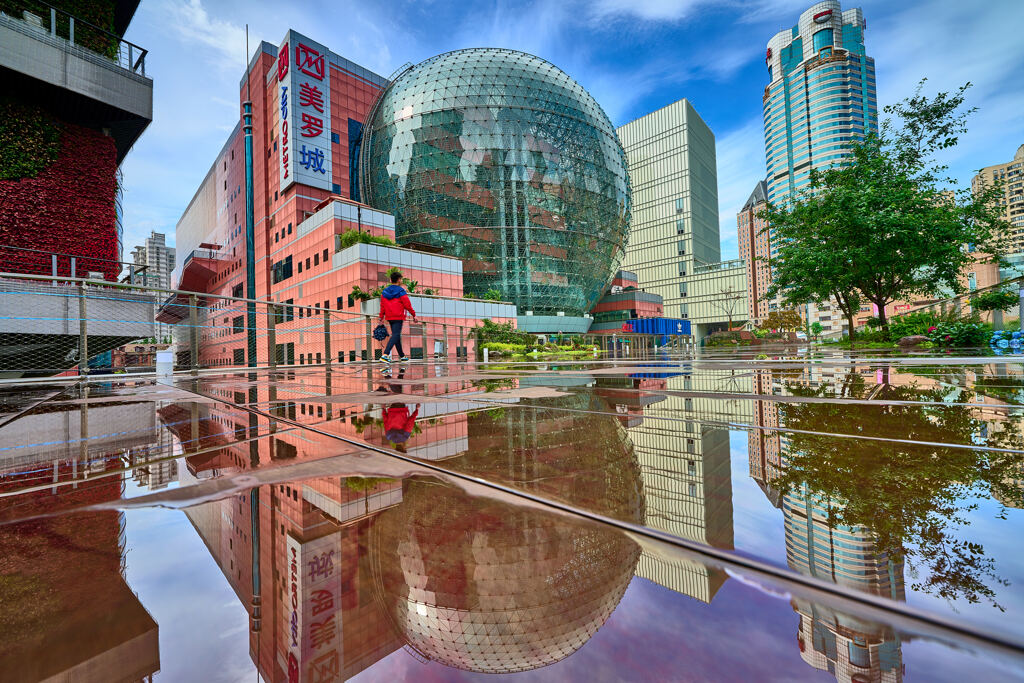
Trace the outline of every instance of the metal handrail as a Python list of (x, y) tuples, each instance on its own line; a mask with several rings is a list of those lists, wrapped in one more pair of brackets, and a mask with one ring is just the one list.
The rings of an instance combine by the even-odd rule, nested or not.
[[(112, 40), (117, 47), (117, 56), (113, 59), (120, 67), (145, 77), (145, 58), (149, 51), (137, 45), (110, 31), (41, 0), (32, 0), (18, 3), (23, 12), (35, 13), (40, 5), (49, 10), (50, 20), (49, 32), (51, 36), (58, 36), (56, 19), (58, 15), (64, 16), (69, 19), (67, 36), (59, 36), (68, 40), (70, 44), (79, 46), (101, 56), (108, 56), (91, 48), (86, 47), (75, 41), (75, 27), (76, 23), (84, 26)], [(23, 18), (10, 15), (5, 15), (24, 22)], [(127, 47), (126, 56), (122, 47)], [(122, 55), (126, 58), (122, 65)]]

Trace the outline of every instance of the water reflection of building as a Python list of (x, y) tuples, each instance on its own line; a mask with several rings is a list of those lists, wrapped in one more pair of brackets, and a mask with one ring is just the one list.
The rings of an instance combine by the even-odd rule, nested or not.
[[(251, 654), (266, 680), (333, 681), (351, 677), (404, 645), (420, 656), (475, 670), (526, 670), (557, 661), (582, 645), (613, 611), (630, 580), (639, 550), (625, 536), (568, 519), (472, 499), (430, 482), (328, 477), (263, 487), (247, 493), (190, 508), (187, 513), (252, 619)], [(423, 402), (407, 453), (428, 460), (445, 460), (445, 466), (634, 521), (642, 520), (643, 502), (639, 473), (626, 432), (600, 399), (585, 391), (550, 401), (552, 409), (520, 410), (514, 407), (483, 409), (466, 401)], [(278, 443), (287, 443), (287, 459), (323, 456), (324, 446), (282, 431), (250, 444), (231, 441), (270, 427), (262, 420), (253, 429), (234, 410), (207, 405), (160, 413), (179, 430), (188, 464), (183, 475), (198, 477), (281, 458)], [(322, 426), (378, 443), (384, 436), (378, 415), (381, 406), (317, 402), (307, 395), (305, 403), (284, 408), (288, 414), (324, 416), (326, 408), (342, 419)], [(472, 623), (487, 631), (488, 646), (503, 653), (500, 666), (481, 654), (467, 629), (461, 635), (465, 657), (458, 659), (440, 638), (423, 638), (419, 627), (454, 628)], [(420, 600), (413, 615), (406, 597), (416, 591)], [(260, 538), (254, 578), (253, 534)], [(398, 399), (385, 384), (381, 400)], [(518, 615), (533, 619), (532, 628), (512, 618)], [(535, 648), (539, 632), (545, 645), (542, 653)], [(420, 590), (429, 584), (433, 602)]]
[[(861, 591), (902, 601), (905, 597), (902, 559), (893, 559), (878, 545), (877, 538), (869, 529), (844, 526), (834, 521), (835, 503), (804, 487), (792, 489), (784, 494), (772, 485), (785, 468), (790, 441), (785, 432), (773, 429), (786, 426), (776, 400), (754, 400), (754, 427), (748, 437), (750, 475), (759, 484), (769, 501), (783, 511), (787, 564), (794, 571)], [(900, 640), (892, 628), (856, 618), (803, 599), (793, 599), (792, 604), (800, 618), (797, 635), (801, 656), (809, 665), (834, 675), (837, 681), (895, 683), (902, 680), (903, 670)], [(805, 386), (836, 380), (834, 376), (806, 373), (784, 378), (770, 370), (755, 370), (754, 392), (760, 395), (782, 395), (786, 390), (787, 383)]]
[[(895, 600), (905, 600), (902, 560), (890, 558), (878, 545), (874, 534), (864, 528), (848, 528), (829, 520), (828, 502), (813, 492), (803, 490), (787, 493), (783, 498), (787, 562), (790, 568), (803, 574)], [(903, 671), (900, 639), (891, 627), (855, 618), (805, 600), (793, 599), (793, 605), (800, 617), (798, 640), (802, 658), (810, 665), (835, 675), (837, 681), (895, 683), (902, 680)]]
[[(105, 511), (66, 514), (0, 526), (0, 625), (0, 679), (7, 681), (136, 681), (149, 677), (160, 669), (158, 626), (126, 582), (125, 519), (123, 512)], [(117, 437), (140, 448), (153, 436), (153, 404), (134, 403), (89, 405), (84, 396), (80, 400), (51, 402), (45, 411), (34, 411), (0, 427), (0, 439), (7, 450), (0, 476), (0, 515), (22, 519), (120, 499), (124, 491), (122, 472), (124, 452)], [(135, 417), (130, 431), (117, 415)]]
[[(643, 419), (631, 422), (628, 430), (641, 471), (644, 485), (647, 525), (687, 539), (721, 548), (732, 549), (733, 545), (729, 434), (727, 429), (705, 424), (705, 420), (720, 418), (720, 411), (728, 409), (727, 403), (707, 397), (684, 395), (695, 391), (690, 374), (654, 373), (647, 377), (634, 377), (636, 401), (643, 404)], [(667, 588), (709, 603), (726, 580), (725, 573), (697, 563), (678, 559), (669, 563), (649, 553), (643, 553), (638, 564), (637, 574)]]
[[(773, 506), (781, 507), (781, 494), (770, 484), (778, 477), (781, 464), (780, 434), (776, 430), (779, 425), (779, 417), (778, 402), (771, 400), (753, 399), (753, 428), (748, 433), (748, 455), (750, 475), (759, 486)], [(753, 393), (757, 396), (774, 394), (771, 370), (754, 370)]]

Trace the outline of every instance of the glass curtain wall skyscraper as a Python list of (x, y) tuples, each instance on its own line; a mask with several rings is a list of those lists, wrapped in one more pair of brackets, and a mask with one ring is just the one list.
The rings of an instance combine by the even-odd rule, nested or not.
[(763, 97), (767, 169), (768, 201), (775, 203), (783, 202), (808, 187), (811, 168), (823, 169), (842, 162), (851, 156), (851, 144), (878, 130), (874, 61), (865, 54), (864, 34), (866, 23), (859, 8), (843, 11), (838, 0), (827, 0), (815, 4), (801, 15), (796, 25), (775, 35), (769, 42), (766, 57), (769, 81)]
[[(826, 0), (815, 4), (801, 14), (796, 25), (776, 34), (767, 44), (766, 61), (769, 82), (763, 96), (768, 202), (783, 206), (809, 187), (811, 170), (841, 165), (852, 156), (852, 145), (878, 129), (877, 102), (874, 61), (866, 55), (864, 37), (866, 23), (860, 8), (842, 10), (839, 0)], [(842, 317), (831, 303), (819, 307), (809, 303), (803, 312), (807, 323), (821, 322), (825, 334), (842, 330)], [(772, 240), (771, 257), (776, 256), (779, 242)]]

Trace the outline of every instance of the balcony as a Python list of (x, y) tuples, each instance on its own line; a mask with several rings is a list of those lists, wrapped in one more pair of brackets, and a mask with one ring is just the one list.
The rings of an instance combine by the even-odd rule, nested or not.
[[(7, 92), (12, 92), (49, 109), (60, 118), (89, 127), (107, 129), (116, 143), (119, 163), (152, 119), (153, 82), (145, 73), (147, 51), (125, 40), (119, 35), (45, 3), (34, 0), (12, 0), (0, 12), (0, 77), (5, 83)], [(138, 3), (120, 0), (115, 3), (113, 22), (115, 30), (123, 33)]]

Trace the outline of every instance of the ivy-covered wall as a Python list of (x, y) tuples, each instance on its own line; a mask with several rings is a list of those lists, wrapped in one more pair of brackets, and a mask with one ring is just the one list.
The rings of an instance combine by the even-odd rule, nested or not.
[[(90, 259), (117, 261), (119, 250), (115, 211), (117, 156), (113, 139), (97, 131), (74, 124), (28, 118), (23, 120), (20, 136), (17, 127), (6, 121), (0, 123), (0, 161), (4, 175), (0, 181), (0, 259), (5, 269), (44, 274), (51, 272), (50, 258), (45, 255), (31, 256), (2, 247), (12, 246), (78, 256), (77, 272), (102, 271), (108, 279), (118, 276), (118, 264)], [(63, 258), (60, 263), (60, 274), (69, 274), (69, 262)], [(20, 117), (32, 109), (12, 105)]]
[[(61, 11), (87, 22), (114, 34), (115, 0), (49, 0), (49, 4)], [(75, 43), (114, 59), (117, 54), (117, 41), (110, 36), (82, 24), (76, 22)], [(0, 11), (8, 15), (21, 18), (26, 10), (40, 17), (44, 28), (50, 29), (50, 14), (49, 7), (33, 0), (0, 0)], [(66, 15), (60, 15), (57, 22), (57, 34), (64, 38), (69, 38), (68, 20)]]

